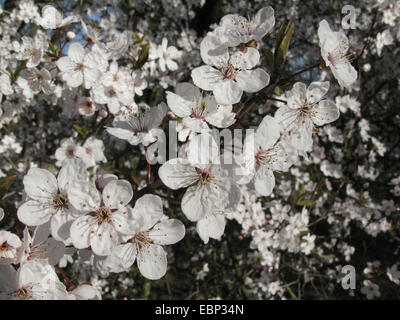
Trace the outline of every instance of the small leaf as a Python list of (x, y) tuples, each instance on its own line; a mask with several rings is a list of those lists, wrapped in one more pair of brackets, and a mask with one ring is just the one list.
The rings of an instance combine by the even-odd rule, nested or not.
[(0, 179), (0, 200), (6, 194), (14, 180), (15, 180), (16, 176), (17, 175), (14, 175), (10, 176), (4, 177)]
[(275, 72), (279, 72), (281, 70), (286, 58), (289, 46), (294, 30), (294, 24), (290, 22), (286, 25), (284, 24), (281, 26), (277, 36), (277, 40), (275, 49), (274, 62), (274, 68)]
[(85, 137), (87, 132), (86, 128), (78, 126), (79, 125), (73, 125), (73, 127), (81, 136)]
[(298, 200), (296, 204), (300, 206), (305, 206), (310, 207), (314, 205), (315, 203), (315, 201), (306, 199), (300, 199), (302, 200)]
[(270, 49), (266, 48), (262, 48), (261, 51), (264, 56), (264, 63), (267, 68), (272, 71), (274, 67), (274, 55)]

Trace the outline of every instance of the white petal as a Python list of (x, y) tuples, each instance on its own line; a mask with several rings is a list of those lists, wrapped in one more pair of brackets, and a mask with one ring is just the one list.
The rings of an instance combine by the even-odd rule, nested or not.
[(165, 185), (170, 188), (174, 190), (185, 187), (189, 186), (197, 181), (197, 175), (196, 171), (187, 160), (179, 158), (175, 158), (177, 159), (172, 159), (163, 164), (159, 169), (158, 173), (160, 178)]
[(225, 218), (223, 214), (211, 214), (197, 222), (196, 229), (201, 239), (207, 244), (210, 238), (219, 240), (224, 233), (226, 222)]
[(175, 88), (175, 93), (185, 100), (188, 101), (196, 101), (200, 99), (202, 95), (200, 91), (197, 87), (190, 83), (186, 82), (182, 83), (178, 83)]
[(338, 81), (341, 86), (346, 88), (350, 90), (352, 85), (357, 79), (358, 75), (356, 69), (352, 66), (350, 62), (344, 62), (346, 63), (341, 63), (336, 65), (335, 67), (331, 66), (331, 69), (335, 77)]
[(154, 227), (149, 233), (149, 238), (154, 241), (154, 243), (162, 245), (168, 245), (176, 243), (181, 240), (182, 240), (185, 234), (185, 228), (182, 222), (176, 219), (169, 219), (156, 224)]
[(173, 113), (179, 117), (185, 117), (189, 116), (192, 112), (192, 110), (193, 102), (184, 99), (178, 95), (169, 91), (166, 92), (167, 96), (167, 102), (169, 107)]
[(76, 63), (82, 63), (84, 59), (85, 54), (85, 50), (81, 44), (76, 42), (71, 44), (68, 50), (68, 56), (71, 60), (72, 61)]
[(75, 219), (72, 215), (66, 212), (59, 212), (53, 216), (51, 220), (51, 233), (54, 239), (58, 240), (59, 241), (67, 241), (70, 237), (70, 230), (71, 226)]
[(260, 59), (260, 55), (258, 50), (250, 47), (245, 50), (247, 51), (237, 51), (231, 56), (230, 61), (233, 66), (235, 69), (246, 70), (252, 69), (254, 67), (258, 64)]
[(256, 146), (261, 146), (262, 149), (267, 150), (273, 147), (280, 137), (281, 133), (281, 127), (276, 119), (268, 115), (268, 116), (264, 117), (262, 121), (256, 131), (255, 140)]
[(220, 151), (218, 146), (214, 138), (211, 134), (207, 133), (202, 133), (192, 138), (189, 143), (187, 149), (187, 158), (192, 165), (199, 168), (203, 168), (213, 163), (218, 163), (220, 155)]
[(29, 226), (35, 226), (43, 224), (47, 222), (51, 217), (54, 212), (54, 208), (49, 206), (44, 206), (43, 203), (39, 202), (35, 200), (30, 200), (21, 205), (18, 209), (17, 215), (19, 220), (23, 223)]
[(254, 38), (257, 40), (262, 40), (262, 39), (265, 35), (271, 31), (275, 24), (274, 10), (272, 7), (268, 6), (263, 8), (258, 11), (253, 20), (253, 30)]
[(195, 85), (204, 90), (208, 90), (209, 91), (214, 90), (215, 85), (221, 81), (222, 80), (222, 76), (221, 72), (214, 68), (206, 65), (207, 66), (201, 66), (196, 68), (192, 70), (191, 76), (193, 81)]
[(162, 247), (163, 246), (149, 244), (141, 247), (137, 257), (137, 264), (140, 271), (143, 276), (151, 280), (157, 280), (161, 278), (166, 274), (167, 266), (167, 257), (166, 253)]
[(102, 196), (104, 201), (105, 205), (112, 209), (116, 209), (120, 207), (125, 207), (131, 200), (133, 196), (133, 191), (131, 185), (128, 181), (124, 180), (112, 180), (104, 187)]
[(120, 233), (129, 235), (133, 235), (140, 232), (139, 225), (138, 221), (132, 216), (132, 208), (128, 207), (125, 207), (120, 209), (112, 214), (112, 223), (115, 230)]
[(63, 72), (69, 72), (74, 71), (76, 67), (76, 63), (72, 61), (69, 57), (65, 56), (67, 57), (62, 57), (56, 61), (56, 64), (59, 69)]
[(74, 246), (78, 249), (84, 249), (90, 247), (90, 239), (92, 234), (93, 236), (97, 229), (97, 218), (86, 215), (75, 220), (72, 224), (70, 229), (71, 237)]
[(316, 106), (313, 109), (314, 113), (312, 115), (312, 120), (316, 125), (320, 126), (335, 121), (339, 118), (340, 114), (339, 108), (338, 108), (332, 100), (327, 99), (322, 101)]
[(220, 128), (227, 128), (232, 125), (236, 122), (235, 114), (232, 110), (232, 106), (230, 105), (217, 105), (217, 110), (213, 113), (206, 117), (206, 121), (212, 125), (217, 127)]
[(88, 284), (81, 284), (71, 292), (72, 294), (77, 296), (85, 300), (101, 300), (101, 294), (99, 291), (99, 290)]
[[(235, 81), (231, 80), (223, 80), (225, 81), (220, 81), (214, 85), (213, 93), (218, 104), (227, 105), (238, 103), (240, 101), (243, 91)], [(240, 72), (236, 77), (237, 80), (238, 75), (239, 77)]]
[(40, 252), (44, 255), (43, 258), (48, 258), (49, 260), (48, 259), (49, 264), (54, 266), (55, 265), (59, 263), (60, 259), (64, 256), (65, 250), (65, 246), (63, 243), (52, 238), (49, 238), (48, 240), (41, 244), (39, 248)]
[(211, 204), (209, 200), (209, 196), (208, 191), (205, 187), (201, 186), (194, 186), (188, 188), (183, 196), (181, 204), (182, 210), (185, 215), (189, 220), (193, 222), (197, 221), (201, 219), (211, 211)]
[(11, 293), (15, 291), (18, 287), (17, 286), (17, 273), (13, 266), (11, 264), (1, 263), (0, 266), (0, 292), (5, 293)]
[(187, 117), (182, 120), (182, 124), (187, 128), (194, 132), (198, 133), (208, 131), (210, 130), (209, 127), (205, 121), (197, 118)]
[(52, 6), (51, 5), (47, 5), (43, 7), (42, 12), (41, 26), (45, 29), (56, 29), (61, 24), (62, 20), (62, 16), (60, 12)]
[(218, 68), (223, 67), (221, 66), (226, 65), (229, 59), (229, 54), (226, 46), (220, 41), (219, 37), (212, 33), (208, 33), (208, 35), (201, 41), (200, 46), (200, 53), (203, 60), (205, 64), (214, 66)]
[(73, 71), (65, 73), (62, 74), (62, 79), (66, 82), (68, 86), (74, 88), (80, 86), (83, 82), (83, 75), (82, 71), (76, 70), (78, 71)]
[(152, 227), (160, 220), (163, 215), (163, 207), (161, 198), (159, 196), (147, 194), (137, 200), (134, 207), (132, 211), (132, 216), (136, 219), (141, 219), (142, 223), (140, 227), (142, 231), (147, 231)]
[(254, 181), (256, 191), (263, 196), (269, 196), (272, 192), (275, 185), (275, 178), (273, 173), (272, 170), (271, 170), (264, 168), (258, 168), (260, 169), (256, 172), (255, 179), (255, 183)]
[(98, 228), (92, 236), (90, 241), (92, 249), (94, 253), (101, 256), (105, 256), (109, 255), (118, 243), (118, 235), (116, 231), (110, 223), (102, 222)]
[(133, 132), (124, 128), (114, 127), (115, 128), (109, 127), (106, 130), (108, 133), (122, 140), (126, 140), (129, 141), (133, 138)]
[(86, 89), (90, 89), (93, 85), (100, 77), (101, 75), (101, 71), (97, 69), (94, 69), (84, 68), (84, 74), (83, 72), (84, 78), (84, 84)]
[(315, 82), (311, 83), (307, 89), (306, 94), (307, 98), (307, 102), (311, 104), (315, 103), (321, 100), (327, 93), (329, 89), (330, 84), (328, 80), (324, 82)]
[(59, 189), (61, 193), (66, 194), (68, 190), (70, 184), (75, 180), (86, 180), (88, 177), (88, 175), (85, 164), (82, 160), (77, 158), (67, 159), (63, 162), (63, 165), (57, 177), (58, 185)]
[(257, 92), (264, 88), (264, 87), (268, 85), (270, 78), (269, 74), (261, 68), (258, 68), (254, 70), (250, 70), (240, 71), (237, 75), (235, 79), (238, 85), (243, 91), (252, 93)]
[(118, 245), (113, 249), (111, 254), (105, 258), (97, 262), (101, 265), (101, 267), (106, 269), (111, 272), (115, 272), (117, 273), (125, 271), (131, 267), (135, 261), (136, 257), (137, 248), (135, 244), (129, 242), (129, 243)]
[(38, 168), (31, 168), (26, 175), (23, 180), (25, 191), (30, 198), (41, 201), (45, 201), (52, 200), (56, 196), (58, 191), (58, 187), (57, 182), (55, 177), (52, 173), (47, 170)]
[(68, 198), (70, 202), (75, 209), (79, 211), (85, 212), (96, 211), (99, 207), (101, 202), (100, 195), (94, 184), (90, 182), (82, 181), (74, 181), (70, 186), (68, 193)]

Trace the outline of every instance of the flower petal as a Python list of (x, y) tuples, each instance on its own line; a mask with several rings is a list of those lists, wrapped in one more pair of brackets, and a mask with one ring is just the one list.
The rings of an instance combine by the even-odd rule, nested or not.
[(38, 168), (31, 168), (26, 175), (23, 180), (25, 191), (30, 198), (41, 201), (45, 202), (53, 199), (57, 195), (58, 189), (57, 181), (55, 177), (52, 173), (47, 170)]
[(193, 81), (196, 86), (204, 90), (208, 90), (209, 91), (214, 90), (214, 88), (217, 83), (221, 82), (222, 78), (222, 75), (220, 71), (210, 66), (206, 65), (205, 66), (201, 66), (196, 68), (192, 70), (191, 75)]
[(219, 82), (214, 85), (213, 93), (218, 104), (227, 105), (238, 103), (240, 101), (243, 91), (235, 81), (231, 80), (224, 80)]
[(125, 207), (131, 200), (133, 196), (133, 192), (131, 184), (125, 180), (113, 180), (106, 184), (103, 190), (103, 195), (102, 195), (105, 205), (112, 209), (116, 209), (121, 207)]
[(168, 245), (176, 243), (181, 240), (182, 240), (185, 234), (185, 228), (182, 222), (176, 219), (169, 219), (156, 224), (154, 227), (149, 233), (149, 238), (154, 241), (154, 243), (162, 245)]
[(258, 68), (254, 70), (248, 70), (240, 71), (237, 75), (235, 79), (237, 84), (243, 91), (252, 93), (257, 92), (264, 88), (269, 83), (270, 79), (269, 74), (262, 69)]
[(85, 181), (73, 181), (70, 185), (68, 192), (68, 198), (70, 202), (75, 209), (79, 211), (85, 212), (96, 211), (100, 206), (101, 201), (99, 192), (98, 191), (93, 183)]
[(187, 187), (197, 181), (197, 174), (195, 168), (185, 159), (179, 158), (175, 158), (177, 159), (172, 159), (163, 164), (159, 169), (158, 173), (160, 178), (165, 185), (169, 188), (175, 190), (180, 188)]
[(19, 220), (23, 223), (29, 226), (37, 226), (48, 222), (54, 212), (54, 207), (47, 206), (40, 202), (35, 200), (30, 200), (21, 205), (18, 209), (17, 214)]
[(157, 280), (161, 278), (166, 274), (167, 268), (167, 257), (166, 253), (163, 248), (159, 245), (148, 244), (148, 245), (141, 246), (137, 258), (137, 264), (140, 271), (143, 276), (151, 280)]

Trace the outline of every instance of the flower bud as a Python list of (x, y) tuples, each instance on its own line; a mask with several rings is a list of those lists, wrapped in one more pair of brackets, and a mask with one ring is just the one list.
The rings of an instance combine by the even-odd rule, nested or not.
[(74, 39), (75, 37), (75, 33), (72, 31), (68, 31), (66, 35), (67, 39), (70, 41)]

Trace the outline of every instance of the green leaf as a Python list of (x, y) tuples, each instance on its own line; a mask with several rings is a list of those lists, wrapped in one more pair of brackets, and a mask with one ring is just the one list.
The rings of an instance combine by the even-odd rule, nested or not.
[(1, 178), (0, 179), (0, 200), (6, 194), (14, 180), (15, 180), (16, 176), (17, 175), (11, 175), (13, 176), (9, 176)]
[(86, 127), (82, 127), (77, 125), (73, 125), (73, 127), (81, 136), (85, 137), (87, 133), (87, 129)]
[(297, 205), (302, 206), (306, 206), (310, 207), (314, 205), (315, 203), (316, 202), (312, 200), (302, 199), (300, 200), (298, 200), (296, 204)]
[(278, 86), (276, 86), (273, 92), (275, 94), (273, 95), (280, 96), (281, 96), (282, 92), (281, 88)]
[(147, 62), (149, 54), (150, 46), (149, 44), (144, 44), (146, 45), (141, 46), (141, 52), (140, 52), (138, 60), (136, 64), (135, 69), (139, 69)]
[(266, 48), (261, 48), (261, 51), (264, 56), (264, 63), (267, 68), (272, 71), (274, 67), (274, 55), (270, 49)]
[(274, 58), (274, 65), (275, 71), (277, 71), (281, 70), (286, 58), (289, 46), (294, 30), (294, 24), (290, 22), (287, 25), (283, 24), (278, 32)]
[(51, 51), (54, 55), (57, 55), (58, 54), (60, 49), (54, 46), (54, 44), (50, 41), (48, 42), (49, 46), (49, 47)]

